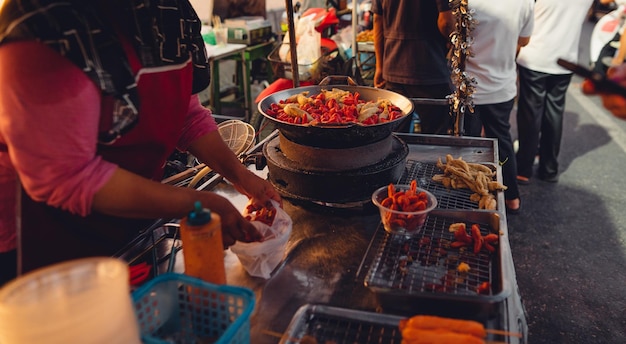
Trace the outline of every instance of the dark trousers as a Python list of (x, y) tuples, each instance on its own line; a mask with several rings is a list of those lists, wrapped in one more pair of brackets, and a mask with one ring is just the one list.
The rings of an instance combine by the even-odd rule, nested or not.
[(507, 188), (505, 192), (505, 199), (508, 200), (519, 198), (519, 191), (516, 178), (517, 174), (517, 167), (510, 129), (509, 119), (514, 103), (514, 99), (503, 103), (482, 105), (475, 105), (474, 113), (466, 113), (463, 119), (464, 125), (465, 135), (469, 136), (480, 137), (483, 128), (487, 138), (497, 138), (498, 147), (499, 163), (502, 167), (502, 179)]
[(519, 93), (517, 119), (519, 142), (519, 149), (516, 157), (519, 175), (530, 178), (533, 174), (533, 165), (536, 155), (539, 154), (539, 166), (538, 173), (540, 177), (545, 178), (555, 177), (558, 173), (558, 157), (562, 138), (563, 116), (565, 108), (566, 92), (573, 74), (550, 74), (533, 71), (519, 66)]
[[(449, 105), (425, 105), (414, 102), (414, 109), (420, 119), (421, 133), (426, 134), (433, 134), (446, 135), (450, 134), (453, 126), (453, 120), (450, 114), (450, 109)], [(421, 85), (409, 85), (394, 83), (386, 81), (385, 89), (398, 93), (408, 98), (447, 99), (445, 98), (452, 93), (451, 85), (447, 84)], [(401, 132), (411, 132), (410, 127), (412, 120), (412, 116), (408, 116), (396, 131)]]
[(0, 287), (7, 282), (17, 277), (17, 250), (12, 250), (12, 251), (0, 253)]

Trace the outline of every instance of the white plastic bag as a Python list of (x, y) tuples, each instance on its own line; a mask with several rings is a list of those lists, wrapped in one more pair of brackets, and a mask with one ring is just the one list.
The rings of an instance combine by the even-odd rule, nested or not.
[(314, 63), (320, 58), (321, 54), (321, 34), (315, 30), (315, 24), (310, 20), (307, 24), (306, 28), (302, 34), (299, 38), (298, 43), (296, 49), (298, 61), (298, 64), (305, 65), (309, 65)]
[[(243, 243), (238, 241), (230, 247), (231, 251), (236, 254), (239, 260), (248, 273), (252, 276), (268, 279), (271, 273), (283, 259), (292, 228), (292, 221), (290, 217), (280, 206), (278, 202), (271, 200), (272, 204), (276, 211), (273, 222), (271, 226), (259, 221), (250, 221), (263, 236), (264, 240), (260, 242)], [(249, 216), (248, 206), (243, 213), (244, 217)]]
[[(311, 14), (300, 18), (295, 24), (296, 51), (299, 65), (308, 65), (313, 63), (319, 59), (321, 55), (321, 33), (315, 30), (315, 22), (314, 20), (315, 14)], [(284, 62), (291, 62), (290, 46), (289, 41), (289, 35), (287, 34), (284, 38), (283, 42), (279, 50), (279, 57)]]

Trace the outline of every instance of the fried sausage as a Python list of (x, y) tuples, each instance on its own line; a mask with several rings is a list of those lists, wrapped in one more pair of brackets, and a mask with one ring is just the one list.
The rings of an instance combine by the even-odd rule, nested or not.
[(467, 320), (425, 315), (417, 315), (412, 317), (411, 317), (405, 321), (401, 321), (399, 325), (400, 330), (404, 333), (405, 330), (411, 328), (411, 329), (432, 330), (438, 329), (471, 335), (481, 339), (486, 337), (487, 333), (483, 325), (479, 322), (471, 320)]
[(433, 330), (413, 328), (406, 328), (402, 333), (402, 343), (409, 344), (447, 344), (451, 343), (460, 344), (485, 344), (485, 340), (469, 334), (464, 333), (452, 332), (448, 330), (438, 329)]

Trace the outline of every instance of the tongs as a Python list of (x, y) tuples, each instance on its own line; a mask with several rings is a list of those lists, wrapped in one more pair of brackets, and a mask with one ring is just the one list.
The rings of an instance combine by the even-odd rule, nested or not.
[[(142, 262), (137, 264), (129, 266), (130, 280), (130, 285), (135, 287), (140, 285), (150, 278), (152, 272), (155, 277), (158, 273), (157, 263), (154, 266), (146, 262)], [(166, 272), (173, 272), (176, 260), (176, 254), (183, 246), (178, 247), (176, 244), (177, 239), (179, 235), (179, 231), (180, 225), (177, 223), (169, 223), (164, 226), (172, 226), (177, 228), (174, 234), (168, 260), (168, 267)], [(157, 261), (157, 257), (153, 257), (155, 262)], [(155, 255), (154, 251), (152, 255)]]
[(172, 247), (171, 247), (169, 259), (167, 273), (173, 272), (176, 260), (176, 255), (179, 250), (182, 249), (182, 245), (180, 248), (176, 246), (176, 241), (179, 234), (180, 226), (179, 224), (170, 224), (168, 225), (176, 226), (176, 230), (172, 241)]

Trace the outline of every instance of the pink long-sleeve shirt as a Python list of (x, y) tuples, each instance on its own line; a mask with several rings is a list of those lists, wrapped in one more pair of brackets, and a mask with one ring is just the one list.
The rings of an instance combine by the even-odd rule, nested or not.
[[(83, 216), (90, 213), (94, 195), (111, 177), (117, 165), (106, 161), (96, 154), (100, 114), (101, 93), (94, 83), (77, 67), (46, 46), (35, 42), (16, 42), (0, 46), (0, 107), (0, 253), (16, 248), (16, 200), (18, 175), (22, 186), (33, 199)], [(196, 139), (218, 128), (209, 110), (201, 105), (197, 96), (191, 96), (187, 116), (177, 144), (178, 149), (184, 151)], [(8, 152), (2, 150), (2, 146), (8, 147)]]

